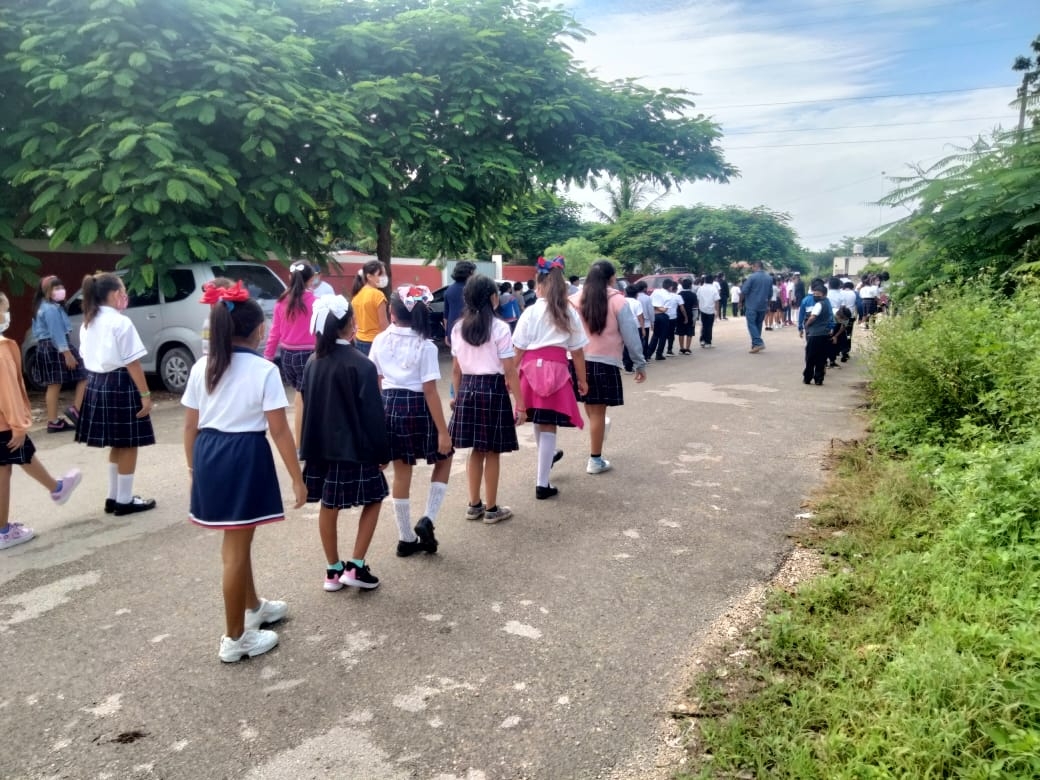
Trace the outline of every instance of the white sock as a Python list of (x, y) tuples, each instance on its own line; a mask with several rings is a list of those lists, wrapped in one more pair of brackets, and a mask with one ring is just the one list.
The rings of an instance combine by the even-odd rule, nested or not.
[(448, 486), (446, 482), (431, 482), (427, 502), (425, 515), (435, 524), (436, 518), (447, 491)]
[(125, 504), (131, 502), (133, 497), (133, 488), (134, 474), (125, 475), (117, 474), (117, 481), (116, 502)]
[(116, 500), (118, 495), (118, 466), (114, 463), (108, 463), (109, 469), (108, 473), (109, 481), (108, 499), (112, 500)]
[(393, 501), (395, 516), (399, 533), (399, 540), (407, 542), (414, 542), (418, 538), (411, 527), (410, 514), (410, 498), (400, 499), (395, 498)]
[(552, 460), (555, 454), (557, 434), (554, 432), (543, 432), (538, 433), (538, 458), (537, 477), (536, 486), (549, 487), (549, 477), (552, 464)]

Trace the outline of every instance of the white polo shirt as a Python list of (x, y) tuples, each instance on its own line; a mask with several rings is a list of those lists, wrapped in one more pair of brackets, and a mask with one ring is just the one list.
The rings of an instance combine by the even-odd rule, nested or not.
[(133, 324), (129, 319), (111, 306), (101, 306), (89, 326), (82, 324), (80, 330), (80, 353), (86, 370), (96, 373), (108, 373), (125, 367), (131, 363), (145, 357), (148, 353)]

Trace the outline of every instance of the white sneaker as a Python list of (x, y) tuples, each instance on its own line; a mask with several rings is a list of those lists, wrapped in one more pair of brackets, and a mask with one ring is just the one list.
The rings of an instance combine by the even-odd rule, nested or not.
[(246, 629), (238, 640), (233, 640), (227, 636), (222, 637), (220, 646), (219, 655), (221, 662), (230, 663), (239, 661), (245, 656), (254, 657), (265, 653), (277, 646), (278, 642), (278, 636), (274, 631), (266, 630)]
[(611, 465), (609, 461), (601, 457), (590, 457), (587, 464), (586, 471), (589, 474), (599, 474), (611, 470)]
[(271, 601), (261, 598), (257, 610), (245, 610), (245, 630), (258, 629), (265, 624), (272, 624), (281, 620), (286, 616), (288, 609), (286, 602), (275, 600)]
[(0, 532), (0, 550), (16, 546), (31, 541), (35, 536), (34, 530), (19, 523), (10, 523), (8, 532)]

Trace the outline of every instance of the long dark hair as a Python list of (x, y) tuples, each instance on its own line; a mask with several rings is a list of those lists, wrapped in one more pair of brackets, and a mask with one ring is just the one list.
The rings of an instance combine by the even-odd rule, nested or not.
[(382, 262), (377, 260), (373, 260), (364, 264), (355, 276), (352, 288), (351, 298), (357, 295), (366, 284), (368, 275), (377, 274), (381, 272), (385, 273), (385, 268)]
[(580, 301), (580, 311), (586, 326), (591, 334), (597, 335), (602, 333), (606, 327), (609, 309), (608, 304), (608, 281), (616, 275), (616, 269), (608, 260), (599, 260), (592, 264), (587, 275), (582, 291)]
[(60, 278), (54, 275), (50, 275), (42, 278), (34, 293), (31, 311), (32, 317), (35, 318), (42, 302), (48, 301), (62, 308), (65, 308), (65, 302), (50, 301), (50, 297), (51, 293), (55, 287), (65, 287)]
[(498, 287), (492, 279), (481, 274), (475, 274), (466, 281), (463, 291), (464, 308), (461, 318), (461, 334), (464, 341), (473, 346), (480, 346), (489, 341), (494, 317), (493, 297), (498, 293)]
[(432, 332), (429, 309), (423, 301), (418, 301), (413, 304), (413, 308), (409, 311), (405, 303), (396, 292), (391, 295), (390, 302), (390, 307), (397, 325), (410, 327), (412, 331), (425, 339), (431, 338)]
[(354, 321), (354, 309), (351, 305), (342, 317), (336, 317), (331, 311), (327, 315), (322, 332), (316, 336), (315, 353), (315, 359), (325, 358), (335, 350), (336, 341), (340, 338), (339, 334)]
[(210, 340), (206, 371), (206, 380), (207, 390), (212, 394), (230, 365), (233, 353), (234, 340), (244, 340), (249, 338), (259, 325), (264, 322), (264, 312), (256, 300), (248, 299), (239, 302), (219, 301), (212, 307), (210, 315)]
[(111, 293), (118, 290), (122, 284), (120, 278), (115, 274), (104, 272), (85, 276), (82, 283), (82, 294), (84, 326), (89, 327), (92, 321), (97, 314), (100, 307)]
[(303, 294), (307, 290), (309, 281), (314, 275), (314, 269), (310, 264), (301, 261), (297, 261), (290, 265), (290, 282), (286, 290), (279, 296), (278, 301), (288, 300), (286, 312), (287, 317), (309, 315), (303, 300)]
[(549, 312), (550, 318), (559, 330), (570, 333), (571, 323), (569, 312), (570, 306), (568, 298), (569, 283), (564, 277), (562, 268), (554, 267), (547, 273), (538, 275), (538, 284), (542, 290), (542, 297), (546, 304)]

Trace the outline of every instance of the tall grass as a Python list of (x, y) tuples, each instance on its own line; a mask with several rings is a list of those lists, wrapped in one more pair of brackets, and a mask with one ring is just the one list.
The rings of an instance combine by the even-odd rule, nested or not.
[(981, 296), (968, 284), (945, 291), (877, 332), (871, 369), (875, 438), (844, 453), (832, 483), (816, 502), (817, 521), (842, 533), (817, 537), (832, 562), (831, 571), (793, 594), (778, 595), (755, 639), (763, 688), (753, 699), (733, 701), (723, 717), (701, 721), (699, 750), (711, 754), (689, 777), (852, 778), (1040, 777), (1040, 478), (1040, 296), (1035, 286), (1020, 290), (1009, 300)]

